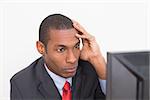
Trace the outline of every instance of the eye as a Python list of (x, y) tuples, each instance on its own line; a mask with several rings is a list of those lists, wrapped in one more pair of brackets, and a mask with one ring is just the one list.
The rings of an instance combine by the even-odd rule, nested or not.
[(61, 48), (57, 49), (58, 52), (61, 53), (65, 51), (65, 48)]
[(80, 48), (80, 43), (79, 43), (74, 47), (78, 49)]

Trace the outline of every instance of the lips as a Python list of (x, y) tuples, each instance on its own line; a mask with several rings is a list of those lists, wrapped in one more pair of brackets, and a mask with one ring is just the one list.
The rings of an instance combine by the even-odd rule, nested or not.
[(76, 71), (77, 67), (68, 67), (65, 69), (68, 73), (72, 73)]

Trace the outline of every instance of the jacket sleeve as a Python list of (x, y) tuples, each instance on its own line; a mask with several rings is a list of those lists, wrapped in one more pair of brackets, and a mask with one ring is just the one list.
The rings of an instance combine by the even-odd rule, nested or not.
[(14, 80), (11, 80), (10, 82), (11, 86), (10, 93), (10, 100), (22, 100), (21, 92), (20, 91), (18, 87), (17, 86), (17, 85)]
[(102, 90), (98, 79), (98, 84), (95, 86), (97, 86), (95, 92), (95, 98), (94, 96), (95, 100), (106, 100), (106, 97)]

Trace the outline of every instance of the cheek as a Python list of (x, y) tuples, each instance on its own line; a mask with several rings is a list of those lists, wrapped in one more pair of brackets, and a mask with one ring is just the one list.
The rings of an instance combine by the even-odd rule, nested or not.
[(49, 56), (52, 56), (50, 57), (53, 62), (55, 62), (55, 64), (60, 65), (62, 65), (63, 64), (64, 56), (63, 56), (56, 54), (52, 53), (54, 54)]
[(64, 66), (63, 68), (64, 64), (61, 62), (63, 62), (62, 58), (55, 55), (49, 55), (49, 57), (47, 59), (47, 63), (50, 68), (50, 70), (57, 74), (62, 76), (62, 75), (64, 72)]
[(52, 59), (55, 61), (56, 65), (60, 66), (64, 66), (65, 64), (65, 58), (66, 57), (57, 55)]
[(55, 49), (50, 49), (55, 47), (52, 47), (54, 46), (50, 47), (48, 48), (50, 48), (47, 53), (47, 54), (49, 58), (50, 60), (51, 58), (51, 62), (52, 60), (55, 64), (59, 65), (58, 64), (62, 63), (62, 62), (64, 58), (64, 56), (60, 55), (62, 54), (57, 53)]
[(56, 68), (61, 70), (63, 67), (64, 65), (65, 67), (65, 56), (57, 53), (55, 53), (54, 52), (50, 54), (49, 57), (49, 63), (52, 63)]

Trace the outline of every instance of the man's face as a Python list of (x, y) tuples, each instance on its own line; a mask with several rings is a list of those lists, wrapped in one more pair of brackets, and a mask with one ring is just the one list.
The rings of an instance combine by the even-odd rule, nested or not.
[[(80, 53), (80, 49), (79, 47), (80, 43), (79, 39), (75, 37), (75, 34), (78, 32), (73, 28), (69, 29), (59, 30), (50, 30), (50, 40), (48, 41), (47, 48), (44, 53), (44, 58), (49, 69), (53, 72), (58, 75), (66, 78), (71, 77), (75, 75), (78, 64), (78, 61)], [(47, 49), (47, 53), (46, 51)]]

